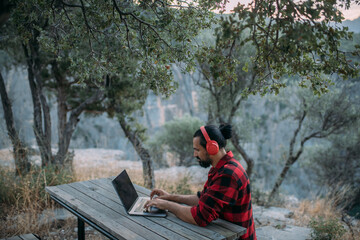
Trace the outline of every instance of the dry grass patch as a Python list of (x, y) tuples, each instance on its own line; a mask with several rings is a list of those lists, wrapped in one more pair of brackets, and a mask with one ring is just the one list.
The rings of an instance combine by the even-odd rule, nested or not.
[(50, 167), (43, 168), (35, 167), (26, 175), (22, 176), (15, 176), (13, 168), (8, 168), (0, 167), (0, 212), (2, 217), (0, 220), (0, 238), (27, 233), (34, 233), (40, 235), (47, 233), (50, 228), (51, 228), (58, 223), (51, 221), (47, 219), (54, 219), (54, 215), (50, 216), (52, 211), (48, 211), (46, 214), (42, 214), (44, 209), (54, 209), (55, 207), (54, 202), (50, 201), (48, 194), (45, 191), (45, 186), (50, 185), (55, 185), (72, 182), (74, 180), (68, 171), (60, 170)]
[(294, 218), (296, 222), (296, 225), (308, 227), (311, 222), (314, 221), (320, 222), (321, 221), (329, 223), (333, 221), (340, 222), (345, 228), (346, 232), (340, 239), (347, 240), (355, 240), (360, 239), (360, 223), (354, 226), (350, 226), (342, 221), (343, 217), (343, 212), (341, 208), (336, 207), (336, 203), (340, 200), (340, 196), (332, 197), (328, 197), (322, 198), (318, 198), (314, 200), (303, 200), (299, 205), (299, 207), (291, 209), (294, 211)]
[(294, 209), (294, 217), (297, 223), (298, 223), (303, 226), (307, 226), (312, 218), (317, 217), (323, 217), (324, 219), (337, 218), (341, 217), (341, 211), (335, 207), (334, 203), (332, 199), (324, 198), (318, 198), (314, 200), (304, 200), (300, 203), (298, 208)]

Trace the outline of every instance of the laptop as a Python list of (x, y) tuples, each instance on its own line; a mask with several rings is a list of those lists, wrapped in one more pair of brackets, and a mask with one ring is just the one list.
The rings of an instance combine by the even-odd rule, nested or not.
[(112, 183), (126, 211), (129, 215), (133, 215), (153, 217), (166, 217), (168, 213), (164, 210), (159, 209), (155, 207), (149, 207), (149, 211), (145, 211), (144, 204), (151, 198), (147, 197), (139, 197), (125, 169), (112, 181)]

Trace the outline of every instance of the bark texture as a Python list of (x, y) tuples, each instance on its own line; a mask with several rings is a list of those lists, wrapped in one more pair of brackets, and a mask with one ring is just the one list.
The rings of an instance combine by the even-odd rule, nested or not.
[(299, 120), (298, 126), (296, 130), (295, 130), (292, 138), (290, 142), (289, 150), (289, 154), (284, 167), (275, 184), (270, 194), (268, 199), (267, 204), (270, 204), (271, 201), (274, 197), (280, 186), (284, 180), (287, 173), (290, 168), (298, 159), (303, 151), (303, 149), (305, 142), (311, 138), (313, 137), (307, 137), (301, 140), (300, 148), (294, 156), (294, 147), (296, 140), (297, 137), (302, 127), (303, 123), (304, 120), (308, 112), (304, 111), (303, 112), (301, 117)]
[(30, 164), (28, 158), (27, 149), (24, 143), (20, 139), (18, 132), (15, 127), (12, 108), (10, 100), (8, 97), (3, 77), (0, 72), (0, 91), (2, 103), (4, 111), (4, 115), (6, 122), (7, 131), (13, 146), (13, 154), (15, 161), (16, 175), (22, 175), (28, 173), (30, 169)]
[(142, 162), (143, 168), (143, 172), (144, 184), (146, 188), (153, 189), (155, 185), (154, 171), (153, 167), (153, 163), (150, 155), (148, 150), (144, 147), (141, 140), (128, 124), (123, 116), (121, 116), (117, 119), (119, 119), (119, 123), (125, 134), (125, 135), (129, 140), (132, 144), (135, 150), (139, 156)]
[(35, 29), (33, 39), (29, 40), (29, 45), (23, 45), (24, 53), (26, 57), (28, 73), (28, 79), (30, 87), (32, 97), (34, 114), (34, 132), (36, 139), (40, 152), (43, 166), (53, 163), (53, 159), (51, 149), (51, 126), (50, 109), (47, 102), (43, 92), (43, 81), (41, 77), (40, 71), (41, 69), (39, 56), (38, 52), (39, 48), (38, 43), (36, 39), (39, 34)]
[(234, 131), (233, 130), (231, 141), (233, 145), (236, 149), (241, 155), (245, 161), (247, 165), (246, 171), (249, 178), (252, 174), (254, 166), (254, 160), (247, 154), (245, 150), (239, 143), (239, 138), (236, 132)]

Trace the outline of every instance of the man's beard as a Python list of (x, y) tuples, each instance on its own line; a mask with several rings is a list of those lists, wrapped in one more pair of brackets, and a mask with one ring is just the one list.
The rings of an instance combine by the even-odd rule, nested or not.
[(198, 161), (200, 166), (204, 168), (208, 168), (211, 164), (211, 160), (209, 159), (205, 160), (201, 160), (198, 156), (197, 159), (200, 161)]

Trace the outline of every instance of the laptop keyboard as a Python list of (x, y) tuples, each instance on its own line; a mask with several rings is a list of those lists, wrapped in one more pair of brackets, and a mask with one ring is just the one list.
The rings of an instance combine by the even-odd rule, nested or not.
[(141, 199), (137, 202), (134, 212), (144, 212), (144, 207), (145, 203), (149, 200), (144, 198), (142, 199)]

